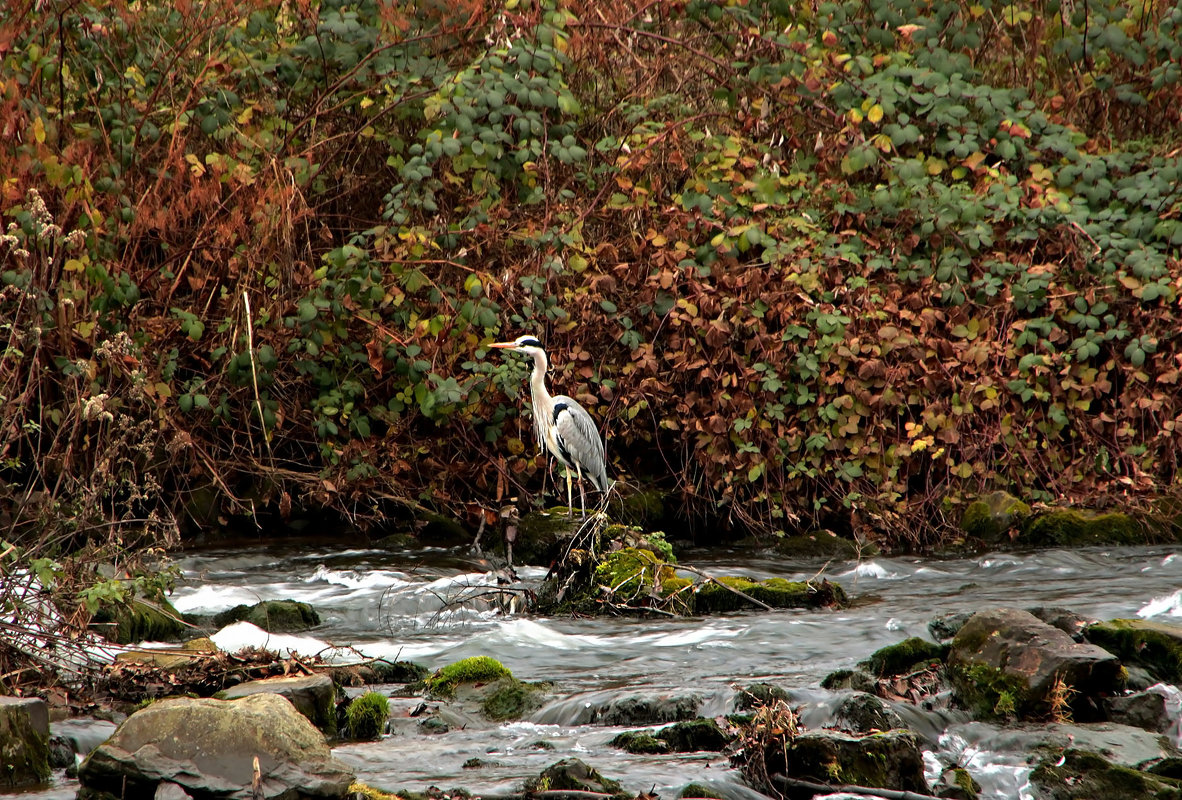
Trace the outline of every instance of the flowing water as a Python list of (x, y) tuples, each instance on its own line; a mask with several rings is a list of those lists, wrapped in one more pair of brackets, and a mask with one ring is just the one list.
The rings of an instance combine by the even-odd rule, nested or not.
[[(323, 618), (323, 625), (305, 636), (268, 636), (241, 622), (214, 637), (223, 650), (254, 644), (356, 659), (358, 654), (416, 661), (434, 669), (475, 654), (493, 656), (524, 680), (554, 682), (552, 700), (525, 721), (467, 728), (436, 736), (418, 734), (409, 723), (377, 742), (339, 746), (334, 753), (357, 770), (358, 779), (385, 789), (463, 788), (482, 793), (507, 793), (560, 758), (577, 756), (634, 792), (653, 790), (670, 799), (688, 782), (706, 783), (728, 798), (754, 797), (720, 754), (629, 755), (607, 745), (622, 728), (589, 725), (592, 709), (617, 696), (698, 696), (701, 716), (721, 715), (732, 710), (736, 688), (764, 680), (788, 688), (807, 725), (824, 725), (833, 696), (816, 687), (827, 672), (853, 666), (877, 649), (912, 635), (928, 638), (927, 622), (938, 614), (1000, 606), (1058, 605), (1091, 617), (1182, 616), (1182, 560), (1163, 548), (1124, 548), (985, 555), (967, 559), (888, 558), (829, 564), (824, 574), (861, 602), (846, 610), (748, 612), (693, 619), (547, 618), (502, 613), (489, 603), (483, 562), (440, 550), (391, 551), (293, 545), (202, 551), (180, 558), (183, 577), (172, 600), (181, 611), (209, 613), (268, 599), (294, 599), (313, 603)], [(929, 778), (951, 763), (967, 767), (992, 799), (1028, 797), (1027, 737), (969, 720), (958, 712), (927, 712), (899, 707), (909, 725), (924, 737)], [(748, 552), (701, 551), (681, 554), (681, 561), (714, 574), (803, 579), (815, 577), (824, 563), (775, 559)], [(43, 797), (68, 797), (73, 784), (64, 781)], [(518, 570), (525, 582), (542, 580), (542, 569)], [(413, 702), (394, 701), (394, 714), (406, 717)], [(479, 770), (463, 767), (475, 757), (486, 762)]]

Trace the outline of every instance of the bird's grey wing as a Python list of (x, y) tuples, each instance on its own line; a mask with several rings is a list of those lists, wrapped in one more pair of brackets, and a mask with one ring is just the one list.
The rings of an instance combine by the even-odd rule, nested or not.
[(593, 419), (583, 407), (570, 397), (562, 395), (554, 397), (554, 413), (553, 420), (563, 458), (568, 462), (579, 466), (598, 486), (603, 492), (607, 489), (606, 456), (604, 444)]

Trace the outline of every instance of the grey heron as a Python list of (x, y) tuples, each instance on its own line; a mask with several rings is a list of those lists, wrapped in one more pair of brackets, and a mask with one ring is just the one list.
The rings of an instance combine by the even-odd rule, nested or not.
[(592, 417), (577, 401), (566, 395), (551, 396), (545, 385), (545, 377), (549, 364), (548, 357), (540, 341), (533, 335), (524, 335), (511, 342), (492, 343), (490, 347), (510, 350), (532, 356), (533, 366), (530, 383), (534, 430), (539, 445), (565, 467), (568, 493), (568, 509), (573, 509), (571, 471), (575, 472), (579, 480), (580, 496), (583, 513), (586, 517), (585, 491), (582, 481), (584, 476), (588, 477), (600, 492), (606, 494), (610, 486), (606, 471), (605, 446)]

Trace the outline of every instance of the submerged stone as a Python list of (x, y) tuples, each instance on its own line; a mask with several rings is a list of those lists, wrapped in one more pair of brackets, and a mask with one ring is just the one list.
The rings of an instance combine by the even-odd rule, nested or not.
[(1149, 670), (1157, 679), (1174, 684), (1182, 683), (1182, 627), (1150, 620), (1136, 619), (1115, 619), (1093, 625), (1083, 630), (1086, 640), (1118, 656), (1123, 662), (1141, 666)]
[(614, 737), (608, 744), (633, 754), (664, 754), (670, 752), (670, 748), (667, 742), (657, 738), (652, 731), (625, 731)]
[(656, 732), (655, 737), (667, 744), (670, 752), (696, 752), (700, 751), (717, 752), (722, 751), (735, 737), (722, 730), (714, 719), (699, 718), (691, 720), (675, 723)]
[(597, 770), (576, 758), (569, 758), (558, 762), (545, 769), (538, 777), (527, 780), (525, 786), (527, 793), (543, 791), (565, 791), (590, 792), (624, 798), (632, 795), (623, 791), (621, 785), (616, 781), (604, 777)]

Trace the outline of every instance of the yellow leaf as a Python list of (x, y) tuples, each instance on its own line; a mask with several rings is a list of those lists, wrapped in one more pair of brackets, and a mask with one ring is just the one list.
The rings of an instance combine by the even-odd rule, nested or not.
[(84, 270), (85, 266), (84, 262), (78, 259), (67, 259), (63, 267), (64, 271), (71, 272), (79, 272)]
[(873, 124), (878, 124), (883, 119), (884, 111), (881, 105), (876, 104), (870, 108), (867, 115), (867, 119)]
[(166, 399), (172, 396), (172, 393), (169, 384), (162, 382), (158, 382), (154, 386), (157, 396)]
[(80, 322), (75, 325), (75, 331), (84, 338), (89, 338), (93, 332), (96, 325), (92, 320), (88, 322)]
[(45, 142), (46, 136), (45, 125), (43, 120), (41, 117), (37, 117), (34, 121), (33, 127), (34, 137), (37, 143), (42, 144)]
[(375, 103), (372, 99), (368, 97), (364, 97), (360, 102), (360, 108), (365, 109), (370, 107)]
[(847, 115), (850, 121), (855, 124), (859, 124), (863, 121), (864, 117), (860, 109), (851, 109)]

